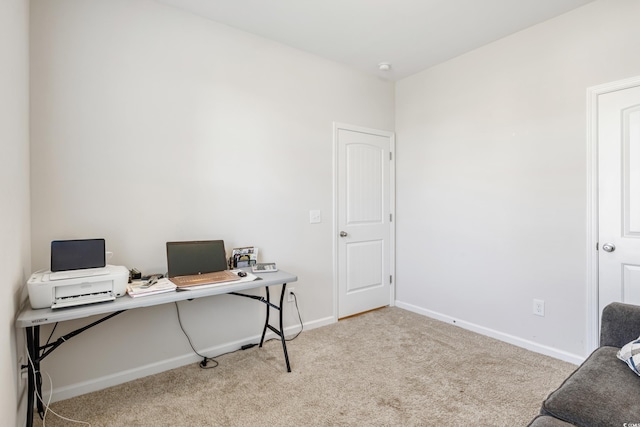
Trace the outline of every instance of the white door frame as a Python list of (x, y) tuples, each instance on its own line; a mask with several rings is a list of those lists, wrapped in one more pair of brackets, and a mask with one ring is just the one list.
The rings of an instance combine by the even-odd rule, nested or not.
[(338, 122), (333, 122), (333, 225), (332, 229), (333, 233), (333, 314), (334, 322), (338, 322), (338, 306), (339, 288), (338, 267), (339, 263), (338, 254), (339, 237), (338, 222), (338, 157), (339, 153), (338, 144), (338, 133), (340, 129), (356, 132), (368, 133), (382, 136), (390, 138), (390, 150), (392, 157), (390, 164), (389, 176), (390, 182), (389, 198), (390, 204), (389, 208), (392, 216), (392, 220), (390, 226), (390, 259), (389, 270), (390, 274), (393, 278), (390, 288), (390, 297), (389, 299), (391, 307), (395, 305), (395, 288), (396, 284), (395, 263), (395, 225), (396, 221), (395, 206), (395, 163), (396, 159), (395, 148), (395, 134), (392, 132), (352, 125)]
[(598, 241), (598, 226), (599, 222), (598, 207), (598, 97), (604, 94), (635, 87), (640, 85), (640, 76), (632, 78), (591, 87), (587, 89), (587, 220), (587, 319), (586, 355), (599, 346), (599, 338), (600, 326), (598, 272), (598, 252), (596, 248)]

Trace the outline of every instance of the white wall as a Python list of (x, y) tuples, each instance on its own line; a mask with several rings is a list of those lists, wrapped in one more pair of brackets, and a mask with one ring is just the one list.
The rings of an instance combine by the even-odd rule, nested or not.
[[(33, 269), (47, 268), (51, 239), (104, 236), (115, 255), (110, 262), (149, 271), (165, 271), (164, 242), (172, 239), (223, 238), (228, 246), (258, 245), (264, 258), (300, 275), (296, 286), (305, 323), (319, 325), (332, 321), (332, 157), (331, 122), (336, 121), (389, 130), (394, 129), (394, 85), (309, 55), (146, 0), (34, 0), (31, 7), (32, 131), (31, 159)], [(397, 305), (576, 362), (586, 354), (586, 191), (585, 96), (587, 87), (640, 74), (640, 58), (637, 54), (639, 3), (633, 0), (599, 1), (398, 82), (395, 96), (397, 143)], [(173, 305), (125, 313), (63, 345), (43, 365), (53, 376), (56, 400), (187, 362), (194, 358), (177, 324)], [(183, 319), (198, 348), (204, 351), (224, 350), (255, 337), (261, 311), (253, 302), (226, 296), (181, 305)], [(28, 268), (28, 224), (22, 219), (29, 206), (25, 204), (1, 215), (15, 215), (19, 228), (10, 228), (25, 255), (9, 263), (17, 287)], [(5, 182), (28, 182), (19, 163), (25, 159), (24, 115), (11, 122), (18, 136)], [(546, 300), (546, 317), (531, 315), (533, 297)], [(317, 226), (308, 224), (308, 209), (321, 209), (324, 221)], [(7, 101), (20, 106), (20, 77), (13, 77), (8, 86), (19, 92)], [(73, 323), (59, 326), (57, 335), (79, 326)], [(23, 31), (15, 18), (6, 31)], [(292, 327), (296, 320), (290, 311), (286, 323)]]
[(0, 274), (2, 278), (0, 293), (2, 324), (0, 335), (0, 385), (0, 410), (3, 426), (24, 425), (26, 402), (25, 383), (18, 378), (18, 357), (25, 355), (23, 331), (14, 330), (14, 318), (25, 297), (22, 293), (22, 286), (30, 273), (29, 158), (29, 91), (28, 84), (29, 72), (28, 55), (29, 5), (28, 0), (11, 0), (0, 2), (0, 95), (0, 198), (2, 205), (0, 212)]
[[(586, 300), (586, 89), (591, 86), (640, 75), (640, 57), (638, 53), (640, 2), (633, 0), (595, 2), (403, 80), (396, 86), (397, 176), (397, 298), (401, 306), (575, 362), (585, 355), (587, 313)], [(532, 316), (533, 298), (546, 300), (546, 317)]]
[[(332, 121), (390, 130), (394, 124), (394, 84), (148, 0), (34, 0), (31, 7), (32, 129), (32, 227), (33, 269), (48, 268), (50, 240), (103, 236), (114, 255), (110, 263), (136, 267), (145, 272), (166, 271), (165, 241), (188, 239), (224, 239), (228, 249), (249, 244), (259, 247), (262, 261), (272, 261), (300, 277), (295, 285), (304, 321), (311, 326), (333, 321), (332, 244)], [(188, 344), (178, 327), (174, 305), (128, 312), (65, 343), (43, 365), (53, 375), (54, 400), (193, 360)], [(183, 320), (196, 346), (202, 350), (222, 350), (257, 336), (262, 309), (254, 302), (227, 295), (181, 305)], [(309, 225), (309, 209), (321, 209), (324, 222)], [(80, 325), (71, 323), (59, 325), (56, 336)], [(298, 321), (289, 305), (286, 322), (291, 327)], [(290, 356), (295, 370), (295, 352)]]

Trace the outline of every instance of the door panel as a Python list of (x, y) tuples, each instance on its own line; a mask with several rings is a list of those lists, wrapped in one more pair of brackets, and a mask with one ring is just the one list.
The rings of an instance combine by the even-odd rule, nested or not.
[(640, 304), (640, 87), (634, 87), (600, 95), (598, 99), (598, 167), (599, 189), (599, 241), (598, 264), (599, 312), (612, 301)]
[(624, 190), (624, 236), (640, 238), (640, 122), (640, 107), (635, 107), (624, 110), (622, 119), (623, 139), (623, 172), (625, 181)]
[(370, 130), (343, 125), (336, 128), (337, 170), (337, 232), (341, 234), (337, 238), (338, 316), (340, 318), (391, 304), (391, 252), (390, 248), (391, 232), (391, 177), (390, 156), (392, 141), (392, 133)]
[[(386, 154), (382, 147), (355, 142), (350, 144), (345, 142), (346, 166), (345, 176), (347, 189), (345, 197), (346, 217), (346, 225), (380, 224), (384, 222), (383, 216), (384, 214), (383, 201), (385, 194), (382, 183), (384, 173), (382, 157)], [(351, 139), (351, 135), (346, 135), (341, 129), (340, 136), (343, 140)], [(367, 135), (362, 135), (362, 140), (370, 139)]]
[(637, 265), (632, 265), (624, 264), (622, 276), (623, 281), (622, 290), (622, 301), (629, 303), (640, 305), (640, 263)]
[(384, 286), (383, 280), (385, 260), (384, 259), (385, 254), (384, 247), (384, 243), (381, 239), (376, 241), (358, 242), (346, 242), (346, 269), (347, 267), (346, 295), (350, 295), (354, 292), (362, 291)]

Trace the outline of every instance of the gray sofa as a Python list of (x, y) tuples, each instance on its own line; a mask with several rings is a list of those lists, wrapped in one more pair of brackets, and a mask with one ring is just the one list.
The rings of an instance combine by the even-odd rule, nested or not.
[(542, 405), (540, 413), (528, 426), (533, 427), (592, 426), (640, 427), (640, 377), (629, 368), (626, 363), (617, 358), (617, 352), (622, 346), (640, 337), (640, 306), (618, 303), (612, 303), (603, 310), (600, 334), (600, 345), (563, 383), (559, 388), (549, 395)]

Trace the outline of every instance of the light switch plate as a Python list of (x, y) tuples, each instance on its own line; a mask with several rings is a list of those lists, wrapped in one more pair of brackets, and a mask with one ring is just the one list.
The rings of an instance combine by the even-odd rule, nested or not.
[(309, 213), (309, 222), (312, 224), (321, 222), (321, 211), (319, 210), (310, 210)]

